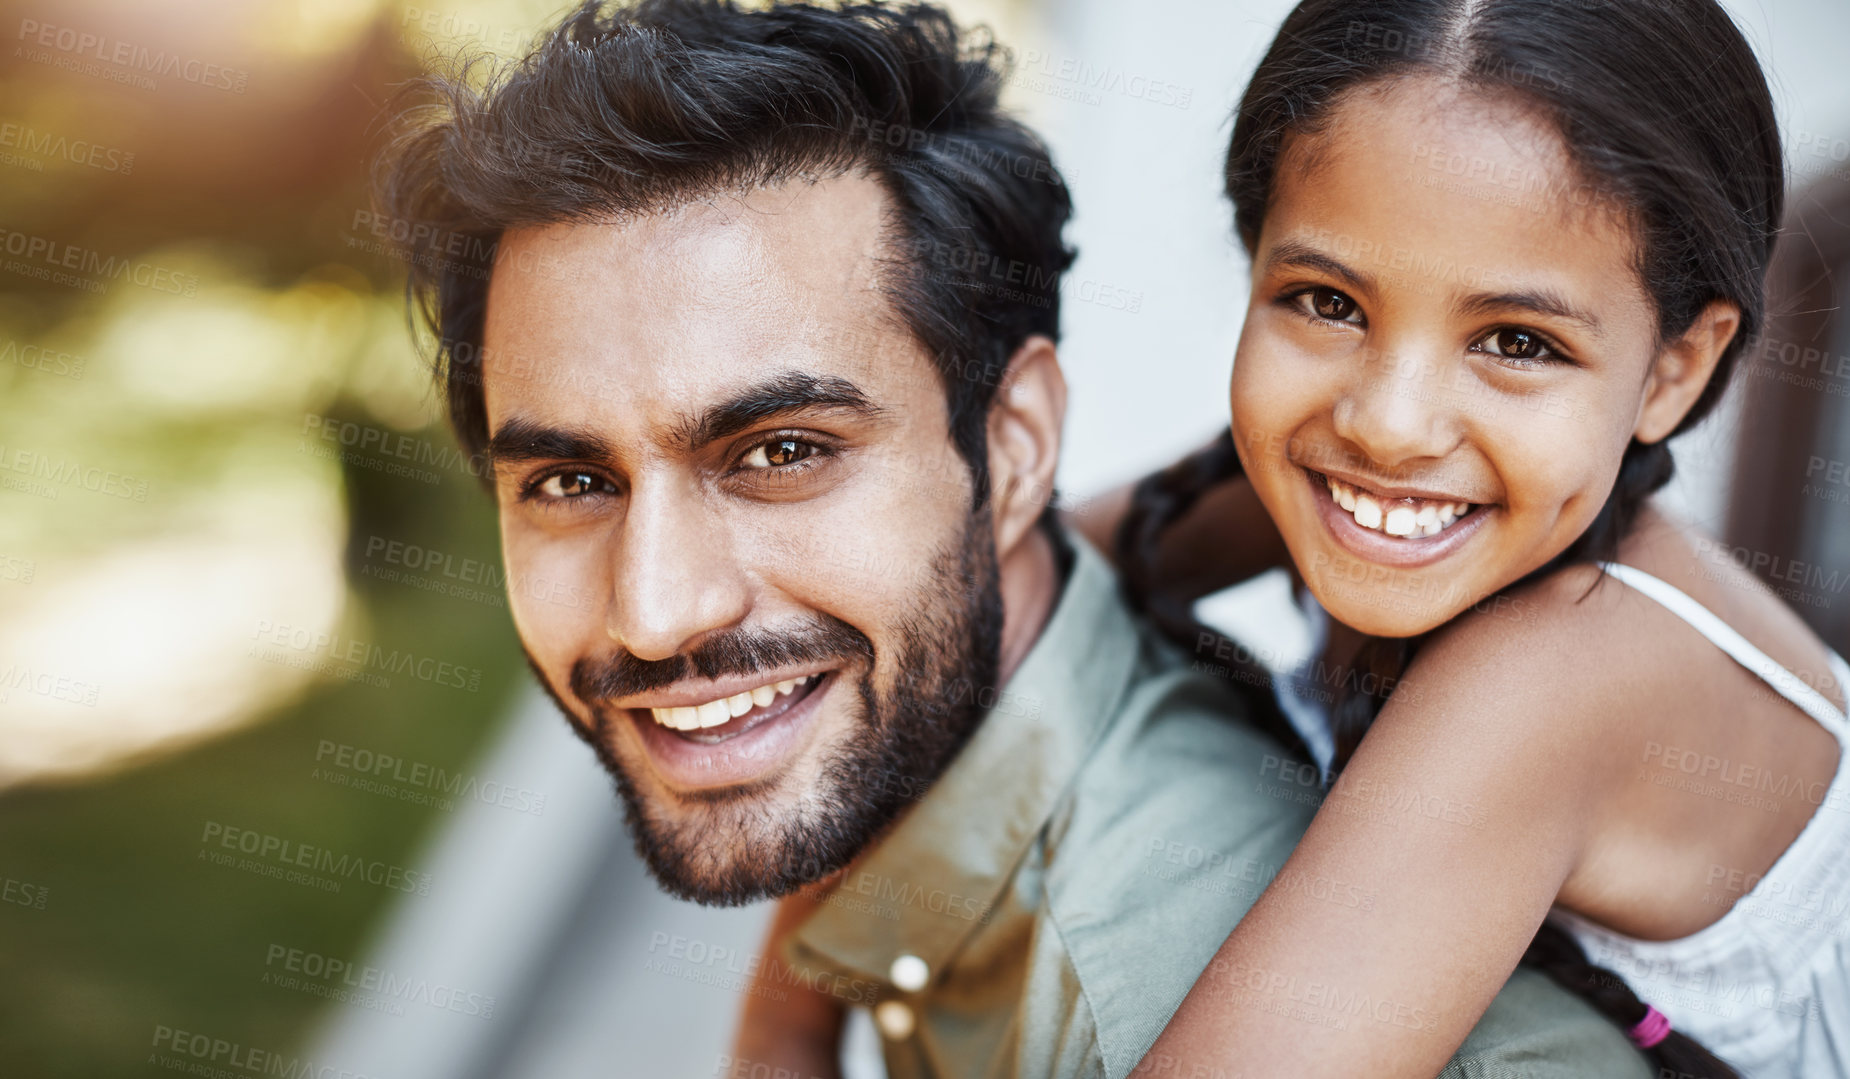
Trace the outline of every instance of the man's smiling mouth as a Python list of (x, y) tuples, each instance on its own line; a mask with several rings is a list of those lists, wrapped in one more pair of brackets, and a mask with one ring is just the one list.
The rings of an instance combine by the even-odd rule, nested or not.
[(673, 731), (686, 740), (711, 745), (727, 741), (782, 715), (815, 691), (831, 672), (821, 673), (765, 683), (745, 691), (692, 706), (657, 707), (633, 710), (647, 713), (656, 724)]

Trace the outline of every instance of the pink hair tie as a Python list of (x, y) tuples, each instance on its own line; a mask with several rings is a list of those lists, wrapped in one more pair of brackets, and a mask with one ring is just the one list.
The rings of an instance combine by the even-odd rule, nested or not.
[(1628, 1036), (1640, 1049), (1651, 1049), (1663, 1041), (1671, 1031), (1671, 1023), (1667, 1017), (1653, 1006), (1647, 1005), (1646, 1015), (1629, 1031)]

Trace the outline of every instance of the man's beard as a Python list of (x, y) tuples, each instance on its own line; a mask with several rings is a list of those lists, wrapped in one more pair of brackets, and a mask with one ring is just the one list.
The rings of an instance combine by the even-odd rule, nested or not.
[[(875, 685), (874, 645), (863, 633), (825, 614), (797, 627), (735, 631), (713, 637), (688, 653), (657, 661), (641, 661), (623, 651), (609, 659), (576, 661), (570, 677), (574, 694), (591, 705), (596, 730), (568, 722), (612, 776), (637, 850), (663, 888), (678, 897), (710, 905), (736, 905), (791, 893), (844, 867), (938, 777), (970, 737), (998, 686), (1003, 609), (989, 512), (974, 512), (957, 547), (940, 551), (913, 597), (916, 602), (895, 627), (894, 687), (882, 693)], [(762, 783), (682, 799), (705, 804), (680, 823), (658, 819), (610, 747), (611, 725), (629, 719), (594, 702), (637, 694), (696, 676), (710, 678), (846, 659), (836, 678), (842, 691), (850, 689), (846, 671), (860, 663), (858, 724), (841, 745), (824, 756), (817, 785), (780, 818), (759, 804), (768, 791)], [(535, 676), (570, 721), (573, 714), (528, 653)]]

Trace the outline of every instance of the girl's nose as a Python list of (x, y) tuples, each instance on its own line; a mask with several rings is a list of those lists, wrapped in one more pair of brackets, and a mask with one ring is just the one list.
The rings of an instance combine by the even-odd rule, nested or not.
[(1359, 364), (1340, 392), (1334, 406), (1332, 420), (1335, 432), (1367, 455), (1377, 466), (1392, 467), (1416, 460), (1442, 457), (1457, 445), (1460, 429), (1452, 391), (1443, 385), (1443, 362), (1415, 352), (1375, 353)]

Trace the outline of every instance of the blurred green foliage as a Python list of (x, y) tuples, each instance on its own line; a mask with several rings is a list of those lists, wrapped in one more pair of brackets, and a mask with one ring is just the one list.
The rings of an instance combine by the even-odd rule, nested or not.
[[(157, 1024), (283, 1052), (300, 1049), (329, 1003), (264, 981), (267, 950), (278, 944), (357, 961), (400, 892), (349, 878), (335, 894), (202, 861), (207, 822), (249, 828), (407, 868), (451, 813), (315, 779), (316, 747), (325, 739), (464, 771), (502, 721), (525, 673), (504, 604), (442, 594), (354, 572), (363, 538), (382, 535), (498, 566), (492, 505), (465, 470), (443, 469), (434, 483), (389, 476), (304, 435), (310, 417), (333, 417), (449, 446), (403, 317), (401, 267), (378, 252), (357, 222), (369, 206), (369, 171), (394, 93), (447, 35), (495, 32), (510, 47), (533, 14), (481, 15), (482, 3), (438, 11), (372, 3), (143, 5), (38, 1), (0, 5), (11, 42), (0, 65), (0, 465), (52, 461), (103, 469), (142, 484), (145, 497), (122, 499), (53, 480), (0, 488), (0, 673), (36, 646), (31, 625), (106, 559), (172, 542), (260, 543), (263, 535), (326, 537), (326, 561), (348, 571), (325, 606), (369, 641), (483, 672), (474, 692), (400, 676), (383, 687), (246, 662), (275, 687), (225, 732), (124, 755), (99, 770), (0, 790), (0, 963), (0, 1076), (95, 1078), (166, 1073), (148, 1059)], [(100, 702), (76, 720), (131, 719), (161, 703), (125, 668), (103, 671)], [(170, 630), (147, 634), (144, 650), (158, 661), (199, 628), (189, 602), (157, 611)], [(21, 719), (22, 695), (0, 693), (0, 755), (47, 730)], [(226, 591), (207, 566), (197, 580), (157, 582), (206, 594)], [(281, 563), (269, 576), (315, 582), (314, 566)], [(111, 609), (81, 615), (107, 640)], [(211, 638), (229, 669), (239, 664), (224, 639)], [(81, 284), (56, 274), (74, 258)]]

